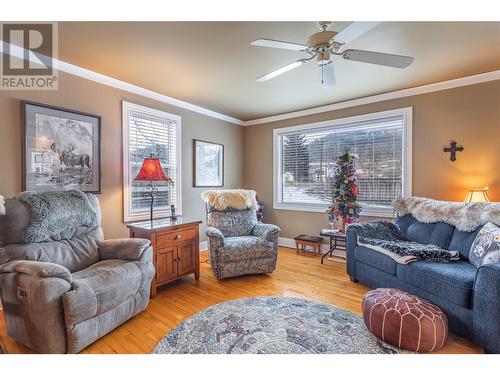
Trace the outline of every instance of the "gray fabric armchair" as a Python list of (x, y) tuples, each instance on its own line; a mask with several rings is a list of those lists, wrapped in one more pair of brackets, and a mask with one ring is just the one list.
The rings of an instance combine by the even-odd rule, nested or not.
[(218, 210), (207, 204), (207, 219), (208, 227), (205, 232), (208, 237), (209, 257), (214, 275), (219, 279), (251, 274), (269, 273), (275, 271), (278, 246), (278, 237), (280, 228), (274, 225), (257, 223), (256, 211), (250, 208), (239, 210), (229, 208), (224, 210)]
[(42, 242), (25, 242), (25, 231), (32, 221), (30, 208), (28, 204), (16, 198), (6, 200), (6, 216), (0, 216), (0, 292), (8, 334), (17, 341), (42, 353), (77, 353), (92, 343), (146, 308), (149, 298), (151, 281), (155, 271), (152, 262), (152, 250), (148, 240), (135, 239), (104, 240), (100, 224), (99, 202), (94, 195), (87, 194), (88, 201), (97, 212), (98, 220), (89, 226), (82, 226), (50, 233), (50, 239)]

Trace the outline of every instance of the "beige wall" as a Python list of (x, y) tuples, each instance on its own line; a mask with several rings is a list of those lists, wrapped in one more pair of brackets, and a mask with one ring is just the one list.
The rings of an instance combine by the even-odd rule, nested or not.
[(20, 100), (24, 99), (100, 115), (102, 119), (101, 149), (102, 193), (98, 196), (101, 204), (104, 231), (107, 238), (127, 236), (128, 232), (123, 222), (122, 163), (122, 128), (121, 101), (125, 100), (152, 107), (182, 116), (182, 184), (183, 216), (198, 219), (204, 219), (204, 206), (200, 196), (202, 189), (192, 187), (192, 138), (222, 143), (225, 147), (225, 188), (241, 187), (243, 179), (242, 170), (243, 127), (152, 100), (70, 75), (59, 73), (59, 89), (55, 91), (20, 91), (14, 92), (0, 91), (0, 194), (10, 196), (21, 191), (22, 187), (21, 115)]
[[(449, 200), (459, 201), (463, 200), (468, 188), (489, 186), (491, 200), (500, 201), (500, 81), (486, 83), (365, 105), (336, 111), (260, 125), (246, 127), (244, 134), (244, 187), (256, 190), (265, 207), (264, 211), (265, 221), (274, 223), (282, 227), (282, 236), (291, 238), (301, 233), (317, 234), (321, 228), (326, 227), (327, 218), (325, 214), (282, 210), (273, 210), (272, 205), (272, 170), (273, 166), (272, 153), (273, 129), (278, 128), (327, 120), (404, 107), (413, 107), (413, 195)], [(463, 144), (465, 151), (457, 154), (457, 161), (451, 162), (448, 155), (442, 151), (442, 146), (448, 143), (451, 138)]]

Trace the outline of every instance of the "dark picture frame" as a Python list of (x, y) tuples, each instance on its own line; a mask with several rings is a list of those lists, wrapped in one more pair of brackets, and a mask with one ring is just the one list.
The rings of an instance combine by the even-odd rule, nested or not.
[(205, 141), (197, 139), (193, 139), (193, 187), (200, 187), (205, 188), (220, 187), (224, 186), (224, 168), (225, 163), (224, 158), (224, 145), (217, 143)]
[(97, 194), (101, 193), (101, 117), (97, 115), (49, 105), (27, 101), (21, 101), (22, 125), (22, 156), (23, 169), (22, 182), (23, 190), (36, 191), (63, 190), (77, 190)]

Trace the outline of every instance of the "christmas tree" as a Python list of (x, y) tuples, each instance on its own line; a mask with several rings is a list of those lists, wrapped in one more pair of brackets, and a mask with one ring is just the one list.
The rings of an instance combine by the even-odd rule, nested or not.
[(341, 218), (348, 224), (353, 222), (360, 216), (361, 207), (357, 200), (358, 200), (359, 190), (357, 180), (357, 176), (355, 168), (355, 160), (357, 159), (357, 155), (346, 150), (344, 154), (340, 156), (336, 164), (332, 198), (332, 202), (327, 212), (329, 215), (330, 221), (334, 221), (337, 218)]

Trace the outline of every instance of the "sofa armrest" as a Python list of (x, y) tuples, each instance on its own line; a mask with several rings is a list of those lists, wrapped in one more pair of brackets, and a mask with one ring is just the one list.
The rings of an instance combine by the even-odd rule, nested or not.
[(259, 237), (266, 239), (266, 240), (271, 242), (275, 240), (277, 236), (275, 236), (279, 233), (281, 229), (277, 226), (272, 224), (265, 224), (259, 223), (254, 226), (253, 231), (253, 235)]
[[(208, 226), (205, 231), (205, 233), (208, 238), (208, 249), (211, 257), (214, 256), (218, 249), (223, 247), (225, 238), (221, 231), (217, 228)], [(210, 262), (214, 262), (213, 258)]]
[(349, 226), (346, 231), (346, 270), (349, 276), (354, 279), (356, 278), (355, 269), (355, 256), (354, 251), (357, 244), (358, 231), (355, 227)]
[(221, 231), (217, 228), (209, 226), (205, 229), (205, 233), (208, 238), (208, 250), (210, 263), (215, 274), (219, 273), (218, 272), (218, 264), (219, 264), (218, 260), (218, 256), (219, 250), (223, 248), (224, 244), (224, 236)]
[(64, 322), (63, 295), (72, 289), (72, 278), (69, 270), (62, 266), (57, 264), (46, 262), (23, 260), (14, 260), (0, 266), (0, 293), (3, 301), (4, 315), (9, 323), (7, 324), (9, 336), (28, 345), (36, 351), (42, 353), (66, 353), (67, 334)]
[(220, 230), (218, 228), (212, 227), (210, 227), (210, 226), (206, 228), (205, 233), (209, 238), (218, 238), (222, 240), (223, 241), (225, 237), (224, 236)]
[(72, 281), (72, 276), (68, 269), (59, 264), (27, 260), (16, 260), (4, 264), (0, 266), (0, 274), (5, 273), (17, 273), (26, 274), (40, 278), (59, 278), (65, 280), (70, 284)]
[(121, 239), (114, 239), (102, 241), (99, 247), (99, 255), (101, 260), (113, 259), (117, 259), (133, 261), (142, 261), (143, 255), (150, 246), (150, 241), (146, 239), (136, 238), (123, 238)]
[[(364, 230), (369, 228), (365, 224), (369, 222), (364, 223), (360, 223), (352, 224), (347, 227), (346, 234), (346, 269), (348, 274), (351, 278), (356, 279), (355, 268), (355, 256), (354, 251), (357, 245), (358, 245), (357, 241), (359, 236), (363, 236)], [(373, 221), (370, 221), (371, 225), (373, 225)]]
[(500, 313), (500, 262), (484, 265), (478, 268), (474, 284), (473, 299), (473, 331), (475, 341), (485, 348), (486, 351), (492, 353), (500, 353), (500, 321), (498, 317)]

